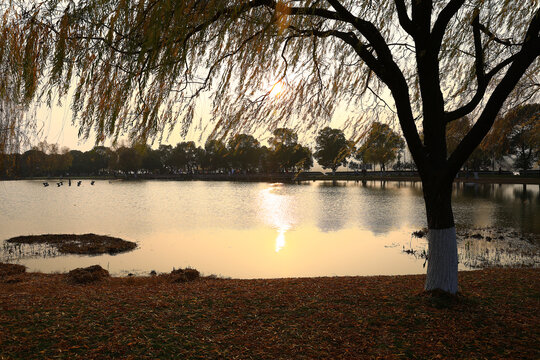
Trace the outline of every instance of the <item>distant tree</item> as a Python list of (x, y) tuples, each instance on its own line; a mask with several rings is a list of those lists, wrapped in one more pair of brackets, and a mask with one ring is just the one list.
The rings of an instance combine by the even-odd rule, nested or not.
[(273, 136), (269, 139), (269, 143), (271, 148), (275, 149), (281, 146), (286, 147), (290, 147), (295, 146), (298, 142), (298, 136), (293, 129), (285, 128), (278, 128), (273, 131)]
[(186, 142), (179, 142), (176, 146), (172, 151), (171, 156), (171, 163), (175, 169), (184, 171), (188, 173), (193, 173), (198, 165), (198, 154), (197, 147), (193, 141)]
[(151, 173), (159, 173), (162, 171), (163, 167), (160, 156), (159, 150), (153, 150), (149, 145), (145, 144), (137, 148), (141, 156), (141, 168)]
[(240, 169), (247, 172), (252, 172), (258, 169), (261, 152), (260, 151), (260, 142), (251, 135), (245, 134), (236, 134), (228, 141), (228, 152), (231, 166), (236, 169)]
[(39, 151), (45, 155), (39, 159), (39, 164), (35, 164), (39, 169), (43, 175), (47, 175), (48, 176), (53, 175), (53, 160), (51, 154), (57, 153), (58, 148), (58, 144), (49, 144), (46, 140), (42, 140), (32, 148)]
[(540, 150), (540, 104), (528, 104), (511, 109), (503, 118), (497, 120), (499, 123), (493, 128), (496, 130), (494, 136), (498, 141), (499, 145), (507, 149), (509, 155), (515, 155), (514, 165), (516, 169), (526, 170), (531, 169), (534, 164), (539, 160)]
[(311, 149), (308, 147), (297, 144), (294, 149), (292, 157), (292, 161), (294, 164), (294, 171), (306, 170), (310, 170), (313, 165), (313, 155)]
[(43, 152), (35, 147), (23, 153), (21, 157), (20, 166), (21, 176), (42, 176), (47, 175), (48, 168), (47, 159), (46, 161), (47, 155)]
[(274, 156), (272, 151), (269, 147), (265, 146), (261, 146), (259, 152), (260, 150), (259, 162), (260, 170), (265, 173), (271, 173), (278, 172), (280, 168)]
[(89, 162), (89, 169), (90, 173), (97, 174), (105, 171), (111, 167), (115, 167), (115, 161), (119, 161), (117, 157), (110, 148), (103, 146), (95, 146), (94, 148), (85, 154)]
[(500, 164), (504, 160), (505, 156), (509, 156), (508, 149), (508, 145), (503, 139), (504, 135), (502, 133), (503, 129), (501, 129), (502, 123), (501, 119), (502, 118), (498, 117), (493, 126), (488, 133), (481, 143), (478, 148), (482, 150), (490, 160), (492, 166), (492, 170), (496, 169), (495, 168), (496, 164)]
[(225, 144), (221, 140), (213, 139), (209, 139), (205, 144), (205, 160), (208, 168), (212, 171), (218, 171), (226, 169), (228, 167), (227, 162), (227, 149)]
[(139, 170), (141, 166), (142, 158), (139, 152), (133, 147), (128, 147), (122, 146), (116, 150), (116, 156), (115, 169), (120, 170), (124, 173), (129, 175), (131, 172), (135, 173)]
[(160, 161), (166, 171), (170, 173), (173, 169), (173, 165), (171, 161), (172, 157), (173, 148), (172, 145), (165, 145), (161, 144), (158, 148), (158, 152), (160, 159)]
[(358, 170), (362, 168), (362, 167), (361, 163), (354, 161), (350, 160), (352, 161), (349, 161), (347, 166), (348, 166), (349, 169), (357, 171)]
[(0, 152), (0, 177), (8, 177), (20, 176), (20, 172), (19, 165), (21, 155), (17, 153), (13, 154), (4, 154)]
[(447, 153), (450, 154), (454, 152), (465, 135), (469, 132), (473, 125), (469, 117), (465, 116), (452, 122), (447, 125), (446, 134), (447, 149)]
[(88, 165), (87, 156), (82, 151), (76, 150), (70, 150), (70, 153), (72, 160), (71, 164), (68, 170), (69, 173), (73, 175), (81, 175), (89, 173), (88, 169)]
[(204, 172), (208, 170), (209, 165), (205, 149), (199, 146), (196, 149), (195, 153), (196, 161), (196, 166), (193, 171), (196, 171), (198, 167), (200, 170)]
[(68, 147), (61, 147), (59, 155), (58, 153), (57, 158), (55, 161), (55, 168), (58, 174), (64, 175), (64, 174), (68, 173), (72, 163), (73, 159), (71, 155), (70, 150)]
[[(474, 124), (472, 122), (469, 117), (465, 116), (452, 122), (447, 126), (446, 133), (447, 150), (449, 155), (457, 149), (461, 140), (472, 128)], [(473, 152), (466, 161), (463, 166), (468, 170), (477, 170), (488, 169), (492, 163), (492, 158), (489, 151), (488, 151), (482, 146), (478, 146)]]
[(396, 162), (393, 166), (393, 169), (396, 170), (404, 170), (406, 169), (405, 166), (406, 163), (404, 162), (405, 152), (405, 145), (404, 147), (399, 149), (397, 153), (397, 158)]
[(38, 145), (39, 148), (47, 154), (45, 160), (44, 166), (48, 175), (57, 176), (61, 176), (67, 172), (71, 164), (72, 159), (68, 148), (64, 147), (61, 150), (58, 144), (48, 144), (45, 142), (40, 142)]
[(286, 128), (278, 128), (273, 131), (273, 135), (269, 140), (271, 156), (271, 162), (280, 169), (286, 171), (292, 171), (309, 169), (313, 163), (311, 151), (309, 149), (298, 144), (298, 137), (294, 130)]
[(405, 146), (405, 142), (398, 133), (391, 129), (389, 125), (378, 122), (373, 122), (366, 138), (360, 148), (358, 149), (356, 157), (367, 163), (379, 164), (382, 171), (386, 171), (386, 164), (395, 160), (399, 151), (401, 151)]
[(351, 151), (351, 143), (346, 139), (342, 130), (325, 127), (319, 131), (318, 135), (316, 138), (316, 149), (314, 156), (318, 163), (325, 169), (330, 168), (334, 174), (339, 166), (347, 164), (347, 159), (350, 155)]

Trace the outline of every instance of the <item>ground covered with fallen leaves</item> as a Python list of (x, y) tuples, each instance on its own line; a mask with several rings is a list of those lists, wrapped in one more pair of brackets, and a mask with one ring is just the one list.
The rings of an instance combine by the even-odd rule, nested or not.
[(154, 358), (171, 359), (334, 359), (393, 358), (540, 359), (540, 269), (492, 269), (459, 273), (461, 295), (456, 298), (432, 297), (421, 292), (424, 276), (339, 277), (265, 280), (230, 280), (202, 278), (192, 282), (172, 282), (170, 276), (110, 278), (95, 283), (80, 285), (69, 282), (65, 274), (18, 274), (0, 277), (0, 359), (34, 358), (97, 359), (117, 358), (128, 359)]

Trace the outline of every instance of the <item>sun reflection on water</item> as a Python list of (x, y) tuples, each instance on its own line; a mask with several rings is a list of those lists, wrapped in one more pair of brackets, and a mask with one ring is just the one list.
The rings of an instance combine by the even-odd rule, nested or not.
[(271, 184), (260, 192), (261, 200), (261, 206), (260, 215), (266, 223), (277, 231), (277, 235), (275, 241), (275, 252), (278, 252), (284, 248), (286, 244), (286, 239), (285, 235), (287, 231), (291, 229), (294, 223), (290, 210), (291, 206), (291, 200), (290, 196), (284, 194), (284, 184), (280, 183)]
[(288, 229), (289, 228), (279, 228), (278, 230), (278, 234), (276, 238), (275, 245), (275, 252), (279, 252), (285, 245), (285, 234)]

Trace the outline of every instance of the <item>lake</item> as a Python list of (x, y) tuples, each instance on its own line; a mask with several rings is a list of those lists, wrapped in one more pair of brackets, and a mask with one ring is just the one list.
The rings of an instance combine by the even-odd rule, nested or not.
[[(27, 266), (29, 271), (65, 272), (77, 267), (99, 264), (115, 275), (147, 274), (152, 270), (169, 273), (173, 268), (193, 267), (205, 274), (236, 278), (260, 278), (353, 275), (387, 275), (425, 273), (422, 251), (426, 247), (425, 240), (411, 237), (411, 232), (426, 226), (424, 206), (420, 183), (402, 182), (316, 182), (293, 184), (187, 181), (119, 181), (97, 180), (92, 187), (87, 179), (79, 186), (43, 186), (41, 181), (0, 181), (0, 241), (19, 235), (54, 233), (93, 233), (118, 237), (137, 242), (138, 248), (131, 252), (117, 255), (48, 257), (40, 253), (30, 256), (14, 257), (4, 252), (0, 260), (20, 263)], [(459, 228), (495, 227), (540, 235), (540, 194), (538, 185), (490, 185), (455, 185), (453, 203), (456, 222)], [(514, 265), (525, 257), (516, 248), (531, 246), (530, 241), (510, 244), (510, 251), (500, 250), (505, 241), (460, 241), (460, 269), (476, 268), (482, 259), (491, 256), (496, 265)], [(524, 253), (535, 254), (524, 261), (538, 266), (537, 243)], [(413, 254), (404, 253), (408, 248)]]

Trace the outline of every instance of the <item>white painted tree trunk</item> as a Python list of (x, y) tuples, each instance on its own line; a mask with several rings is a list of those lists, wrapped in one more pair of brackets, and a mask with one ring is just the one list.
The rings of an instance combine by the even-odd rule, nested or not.
[(438, 289), (454, 294), (458, 291), (458, 281), (457, 277), (458, 269), (457, 244), (456, 233), (455, 227), (444, 229), (429, 229), (428, 234), (428, 264), (426, 281), (425, 286), (426, 291)]

